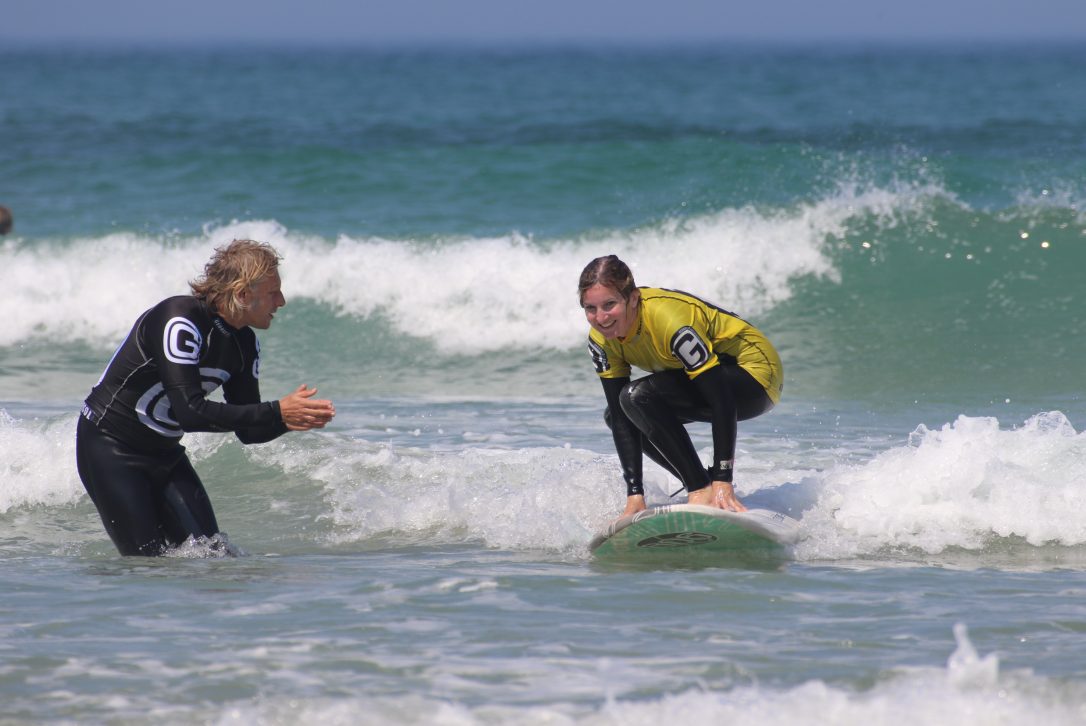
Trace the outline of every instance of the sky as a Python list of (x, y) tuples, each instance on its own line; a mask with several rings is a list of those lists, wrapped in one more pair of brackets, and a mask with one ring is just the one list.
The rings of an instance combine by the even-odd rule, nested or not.
[(1086, 41), (1086, 0), (705, 0), (0, 0), (0, 43), (56, 44), (74, 41), (99, 43), (226, 42), (320, 43), (489, 42), (560, 42), (564, 41), (663, 42), (728, 39), (754, 41), (863, 40), (917, 40), (1034, 41), (1057, 39)]

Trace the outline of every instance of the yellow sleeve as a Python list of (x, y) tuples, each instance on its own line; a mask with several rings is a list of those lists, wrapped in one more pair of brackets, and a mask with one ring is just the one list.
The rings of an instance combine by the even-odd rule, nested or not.
[(600, 336), (593, 330), (589, 334), (588, 345), (589, 351), (596, 371), (600, 378), (618, 378), (629, 377), (631, 373), (631, 368), (629, 364), (623, 357), (619, 348)]

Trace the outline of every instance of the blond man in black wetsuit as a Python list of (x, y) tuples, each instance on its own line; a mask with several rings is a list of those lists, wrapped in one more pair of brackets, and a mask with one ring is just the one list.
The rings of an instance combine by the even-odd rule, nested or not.
[[(215, 543), (219, 529), (210, 501), (180, 442), (185, 431), (233, 432), (244, 444), (267, 442), (287, 432), (323, 428), (336, 414), (331, 401), (315, 399), (316, 390), (303, 384), (279, 401), (261, 401), (258, 382), (260, 370), (259, 344), (253, 329), (268, 329), (277, 310), (286, 304), (278, 271), (279, 256), (271, 246), (249, 240), (237, 240), (216, 251), (200, 279), (190, 284), (193, 295), (170, 297), (142, 313), (86, 400), (77, 426), (77, 466), (82, 482), (98, 510), (107, 532), (122, 555), (157, 556), (191, 538)], [(207, 395), (222, 386), (225, 403), (208, 400)]]
[[(646, 509), (642, 479), (642, 452), (681, 480), (688, 493), (688, 502), (737, 511), (747, 509), (734, 494), (733, 473), (738, 422), (767, 412), (779, 402), (783, 386), (783, 367), (777, 351), (757, 328), (735, 315), (685, 292), (636, 286), (628, 266), (614, 255), (593, 259), (582, 272), (579, 282), (580, 302), (590, 326), (589, 349), (607, 399), (606, 418), (613, 435), (628, 490), (624, 516)], [(684, 425), (693, 421), (711, 422), (715, 458), (708, 471), (702, 464)], [(651, 374), (631, 382), (631, 365)]]

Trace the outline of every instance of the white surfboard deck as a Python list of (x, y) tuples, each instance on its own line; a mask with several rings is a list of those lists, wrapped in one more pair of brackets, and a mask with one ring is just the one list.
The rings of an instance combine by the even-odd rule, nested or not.
[(729, 553), (774, 550), (798, 541), (802, 528), (798, 521), (784, 514), (765, 509), (751, 509), (745, 512), (734, 512), (701, 505), (676, 504), (654, 507), (619, 519), (595, 535), (588, 546), (594, 556), (627, 555), (690, 552)]

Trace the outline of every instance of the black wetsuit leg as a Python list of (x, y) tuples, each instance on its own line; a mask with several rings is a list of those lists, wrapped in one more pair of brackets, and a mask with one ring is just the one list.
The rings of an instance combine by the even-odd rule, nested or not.
[[(684, 370), (670, 370), (649, 375), (629, 383), (622, 392), (620, 401), (623, 411), (644, 435), (644, 452), (653, 460), (677, 476), (690, 492), (707, 486), (710, 480), (684, 425), (695, 421), (712, 422), (713, 407)], [(730, 420), (720, 423), (734, 427), (735, 422), (755, 417), (771, 409), (774, 405), (765, 390), (749, 373), (737, 366), (721, 366), (724, 384), (717, 393)]]
[(165, 456), (148, 455), (134, 450), (115, 438), (106, 434), (81, 415), (77, 429), (77, 468), (84, 486), (99, 512), (106, 530), (122, 555), (156, 556), (192, 537), (211, 537), (219, 532), (214, 512), (202, 483), (181, 447)]
[[(640, 435), (642, 452), (646, 455), (653, 461), (670, 473), (681, 480), (681, 477), (677, 470), (671, 465), (663, 455), (652, 443), (643, 432)], [(612, 415), (609, 407), (604, 410), (604, 418), (608, 428), (613, 428), (612, 423)]]

